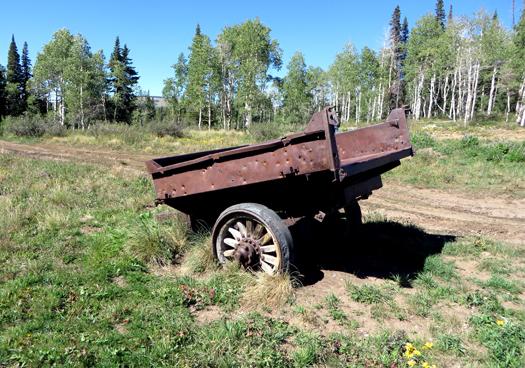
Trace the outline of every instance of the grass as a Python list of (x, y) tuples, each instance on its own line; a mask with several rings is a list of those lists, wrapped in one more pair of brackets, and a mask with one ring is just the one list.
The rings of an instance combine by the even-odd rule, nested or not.
[[(440, 252), (426, 256), (405, 275), (368, 275), (357, 282), (348, 281), (346, 288), (308, 297), (287, 276), (271, 279), (264, 275), (252, 275), (233, 265), (220, 269), (212, 258), (208, 233), (190, 234), (183, 221), (163, 207), (154, 208), (150, 179), (141, 173), (122, 168), (34, 159), (4, 154), (0, 155), (0, 279), (0, 366), (119, 366), (265, 366), (269, 367), (348, 366), (406, 367), (409, 360), (444, 366), (522, 367), (525, 359), (525, 303), (518, 297), (523, 291), (523, 247), (479, 237), (464, 237), (448, 241)], [(409, 161), (404, 161), (406, 177), (396, 170), (386, 180), (445, 189), (459, 188), (507, 194), (505, 187), (521, 180), (520, 141), (503, 141), (503, 147), (489, 141), (480, 127), (469, 128), (472, 135), (480, 134), (484, 139), (440, 139), (418, 128), (414, 142), (419, 149), (432, 148)], [(129, 152), (181, 152), (245, 143), (270, 137), (272, 132), (208, 132), (186, 131), (183, 138), (142, 135), (124, 127), (112, 132), (68, 132), (62, 137), (24, 138), (26, 142), (80, 146)], [(427, 236), (413, 237), (401, 257), (414, 264), (429, 241)], [(474, 272), (487, 272), (490, 278), (471, 281), (455, 262), (461, 260), (474, 262)], [(366, 217), (368, 227), (384, 231), (386, 218)], [(408, 342), (422, 354), (407, 358)], [(426, 341), (434, 341), (434, 348), (424, 349)], [(216, 314), (209, 320), (200, 317), (211, 312)], [(523, 184), (517, 184), (515, 196), (519, 196)], [(392, 245), (388, 236), (381, 241)], [(352, 278), (351, 271), (340, 277)]]
[[(402, 165), (385, 175), (391, 181), (420, 187), (448, 189), (479, 193), (504, 194), (519, 198), (525, 198), (525, 172), (521, 169), (525, 161), (525, 134), (512, 126), (494, 122), (474, 124), (466, 128), (454, 123), (441, 121), (435, 122), (411, 122), (411, 138), (416, 154), (411, 160), (404, 160)], [(59, 137), (47, 134), (41, 137), (20, 137), (4, 132), (3, 139), (25, 142), (80, 147), (97, 150), (103, 149), (152, 155), (166, 155), (174, 152), (183, 153), (242, 145), (277, 138), (302, 129), (301, 125), (293, 126), (274, 123), (254, 124), (250, 131), (226, 130), (197, 130), (186, 127), (181, 137), (156, 134), (156, 130), (144, 127), (113, 124), (98, 124), (85, 131), (73, 130), (61, 131)]]
[(449, 139), (439, 140), (427, 133), (416, 132), (412, 134), (412, 142), (417, 154), (410, 160), (405, 160), (401, 166), (390, 172), (385, 176), (391, 180), (421, 187), (481, 192), (495, 194), (505, 194), (521, 198), (525, 197), (525, 172), (521, 169), (525, 161), (525, 140), (519, 141), (503, 141), (481, 140), (474, 136), (466, 136), (461, 139)]
[(349, 283), (347, 285), (347, 289), (352, 299), (357, 302), (367, 304), (374, 304), (386, 302), (390, 301), (392, 298), (392, 292), (384, 287), (380, 287), (366, 284), (361, 286), (353, 285)]
[(341, 324), (345, 324), (348, 319), (347, 315), (341, 310), (340, 306), (341, 302), (338, 297), (333, 294), (329, 294), (325, 299), (326, 305), (328, 309), (328, 311), (332, 319), (337, 322)]

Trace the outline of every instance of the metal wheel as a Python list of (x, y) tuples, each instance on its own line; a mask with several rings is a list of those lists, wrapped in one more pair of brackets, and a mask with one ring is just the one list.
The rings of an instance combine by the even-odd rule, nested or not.
[(292, 245), (292, 237), (287, 227), (276, 213), (263, 205), (248, 203), (230, 206), (219, 217), (214, 227), (212, 238), (214, 255), (221, 264), (231, 261), (235, 261), (251, 271), (262, 271), (271, 275), (288, 271), (290, 260), (290, 253)]

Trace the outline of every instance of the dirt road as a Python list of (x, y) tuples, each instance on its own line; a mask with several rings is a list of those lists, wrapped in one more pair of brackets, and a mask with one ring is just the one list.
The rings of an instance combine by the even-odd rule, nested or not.
[[(432, 233), (459, 235), (479, 235), (515, 244), (525, 244), (525, 199), (511, 199), (488, 196), (483, 198), (482, 193), (473, 195), (448, 191), (403, 186), (386, 182), (383, 189), (377, 191), (367, 200), (362, 202), (363, 212), (376, 211), (385, 215), (390, 219), (404, 219)], [(0, 140), (0, 153), (9, 152), (25, 156), (58, 160), (124, 166), (134, 170), (144, 170), (144, 161), (152, 157), (147, 155), (126, 153), (106, 150), (79, 148), (69, 146), (52, 144), (23, 144), (8, 142)]]

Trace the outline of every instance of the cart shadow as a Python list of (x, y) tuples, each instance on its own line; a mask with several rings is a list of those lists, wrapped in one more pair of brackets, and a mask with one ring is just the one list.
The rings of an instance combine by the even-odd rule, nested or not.
[(328, 226), (319, 224), (314, 221), (309, 221), (302, 223), (298, 223), (290, 228), (294, 237), (295, 258), (294, 262), (299, 275), (298, 279), (303, 286), (312, 285), (324, 278), (323, 270), (341, 271), (353, 274), (361, 278), (370, 277), (387, 278), (398, 277), (404, 287), (410, 287), (411, 281), (418, 273), (422, 271), (427, 257), (441, 252), (445, 244), (456, 239), (454, 235), (442, 235), (430, 234), (415, 226), (389, 221), (368, 222), (351, 230), (341, 222)]

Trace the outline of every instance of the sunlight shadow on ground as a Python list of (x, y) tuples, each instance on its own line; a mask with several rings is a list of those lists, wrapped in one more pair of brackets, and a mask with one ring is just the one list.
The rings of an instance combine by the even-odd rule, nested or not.
[(439, 253), (447, 242), (453, 242), (456, 237), (451, 235), (438, 235), (428, 233), (416, 226), (389, 221), (372, 221), (352, 229), (345, 225), (342, 219), (328, 225), (323, 225), (311, 220), (296, 224), (292, 229), (296, 257), (295, 263), (301, 276), (300, 280), (303, 285), (312, 285), (323, 278), (323, 270), (331, 270), (351, 273), (358, 277), (365, 278), (371, 276), (381, 278), (399, 277), (403, 286), (410, 287), (410, 281), (423, 269), (426, 257)]

